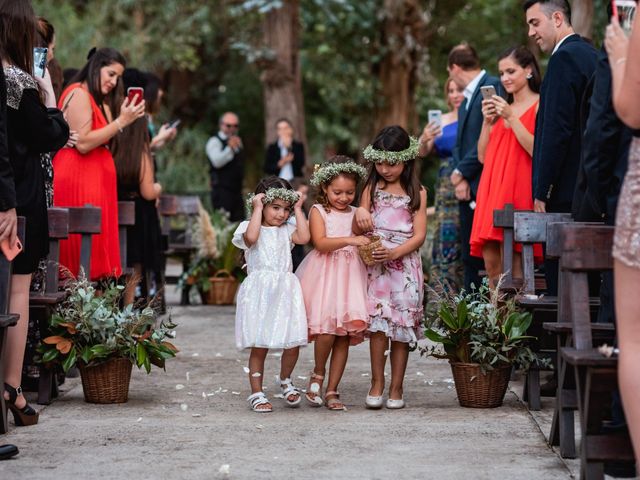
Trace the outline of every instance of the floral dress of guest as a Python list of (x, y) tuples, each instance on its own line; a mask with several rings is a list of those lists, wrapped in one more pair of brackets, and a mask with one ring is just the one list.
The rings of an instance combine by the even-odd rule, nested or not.
[[(368, 266), (368, 310), (370, 322), (369, 333), (383, 332), (393, 341), (413, 344), (422, 337), (423, 301), (423, 277), (422, 264), (419, 251), (415, 250), (401, 258), (391, 261)], [(376, 188), (372, 216), (374, 227), (374, 235), (380, 236), (384, 247), (391, 249), (401, 245), (413, 236), (413, 213), (409, 207), (410, 199), (409, 195), (394, 195)]]
[(458, 122), (456, 121), (444, 126), (442, 134), (435, 139), (434, 146), (440, 161), (434, 204), (435, 208), (435, 230), (433, 242), (430, 284), (434, 286), (438, 281), (456, 290), (462, 286), (464, 269), (461, 255), (459, 213), (459, 203), (455, 196), (455, 190), (450, 181), (450, 176), (453, 171), (452, 151), (456, 143)]

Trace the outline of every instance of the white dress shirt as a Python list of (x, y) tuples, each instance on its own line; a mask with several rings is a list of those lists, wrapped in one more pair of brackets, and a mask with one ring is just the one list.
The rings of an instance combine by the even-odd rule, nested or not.
[(473, 95), (479, 84), (482, 77), (486, 74), (486, 70), (483, 69), (476, 77), (470, 81), (463, 91), (463, 95), (467, 101), (465, 109), (468, 109), (469, 104)]
[(576, 33), (571, 33), (562, 38), (556, 45), (553, 50), (551, 55), (552, 55), (558, 50), (561, 45), (565, 40), (573, 35), (576, 35)]
[[(294, 175), (293, 171), (292, 162), (287, 162), (280, 170), (278, 176), (283, 179), (290, 181), (294, 179)], [(289, 151), (283, 144), (280, 139), (276, 142), (280, 150), (280, 157), (282, 158), (286, 156), (289, 152)]]
[[(235, 154), (241, 149), (239, 148), (235, 150), (228, 145), (223, 148), (223, 144), (217, 136), (212, 136), (207, 142), (205, 149), (209, 159), (214, 168), (221, 168), (233, 160)], [(221, 130), (217, 135), (225, 141), (228, 137)]]

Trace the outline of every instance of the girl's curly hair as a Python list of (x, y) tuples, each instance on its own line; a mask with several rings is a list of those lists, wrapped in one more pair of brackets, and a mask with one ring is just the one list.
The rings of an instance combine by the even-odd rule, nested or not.
[[(316, 203), (322, 205), (326, 212), (330, 212), (330, 205), (324, 189), (329, 186), (334, 179), (340, 176), (351, 179), (358, 185), (360, 178), (356, 173), (342, 172), (340, 174), (321, 184), (317, 187), (316, 198)], [(336, 155), (331, 157), (327, 163), (337, 163), (354, 162), (353, 158), (343, 155)]]

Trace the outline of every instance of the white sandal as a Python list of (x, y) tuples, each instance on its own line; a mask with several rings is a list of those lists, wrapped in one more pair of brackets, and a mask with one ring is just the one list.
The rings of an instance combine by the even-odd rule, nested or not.
[[(282, 379), (276, 374), (276, 386), (280, 387), (283, 397), (288, 406), (293, 408), (299, 406), (302, 399), (301, 393), (299, 389), (294, 386), (290, 378)], [(293, 395), (297, 396), (295, 400), (289, 400), (289, 397)]]
[(260, 413), (265, 413), (272, 412), (272, 407), (270, 406), (267, 408), (258, 408), (259, 406), (264, 405), (271, 405), (271, 403), (263, 392), (261, 391), (253, 394), (248, 397), (247, 396), (247, 400), (250, 404), (251, 409), (255, 412)]

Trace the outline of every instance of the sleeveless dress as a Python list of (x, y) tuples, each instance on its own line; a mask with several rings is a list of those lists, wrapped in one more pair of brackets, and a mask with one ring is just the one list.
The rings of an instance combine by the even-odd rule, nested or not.
[[(53, 159), (54, 177), (54, 205), (60, 207), (75, 207), (89, 204), (101, 208), (101, 233), (92, 236), (91, 264), (89, 278), (93, 280), (109, 276), (121, 276), (121, 270), (118, 225), (117, 180), (114, 161), (107, 145), (100, 145), (86, 154), (81, 154), (76, 148), (62, 148)], [(81, 240), (80, 235), (75, 234), (60, 242), (60, 264), (69, 269), (73, 276), (78, 272)], [(103, 112), (89, 93), (92, 111), (92, 131), (105, 127), (108, 123)], [(77, 83), (69, 86), (63, 93), (59, 101), (59, 107), (65, 104), (65, 100), (76, 88), (83, 88)]]
[[(304, 259), (296, 272), (301, 284), (308, 319), (309, 341), (313, 341), (318, 334), (330, 334), (340, 336), (349, 335), (351, 345), (355, 345), (364, 341), (364, 332), (368, 325), (368, 318), (366, 300), (367, 291), (366, 287), (367, 271), (365, 265), (360, 258), (356, 246), (347, 246), (331, 252), (323, 253), (314, 249)], [(352, 223), (356, 208), (351, 207), (348, 213), (333, 211), (327, 212), (322, 205), (316, 204), (311, 208), (316, 208), (324, 220), (327, 237), (353, 237)]]
[(456, 290), (463, 286), (464, 268), (461, 255), (459, 209), (459, 203), (455, 196), (455, 190), (450, 181), (450, 176), (454, 168), (453, 164), (452, 151), (455, 146), (457, 137), (458, 121), (445, 125), (441, 135), (435, 139), (434, 144), (435, 150), (440, 160), (434, 203), (435, 209), (435, 220), (430, 283), (433, 287), (439, 282)]
[(243, 250), (247, 265), (248, 276), (240, 286), (237, 297), (236, 318), (236, 345), (238, 349), (257, 347), (262, 348), (291, 348), (308, 344), (307, 321), (304, 302), (299, 280), (292, 272), (291, 237), (297, 227), (289, 223), (276, 227), (262, 226), (258, 240), (253, 246), (247, 248), (243, 235), (247, 229), (249, 222), (243, 220), (234, 232), (232, 239), (234, 245)]
[[(502, 209), (509, 203), (513, 204), (515, 210), (533, 210), (532, 181), (532, 158), (520, 144), (512, 130), (505, 125), (504, 121), (501, 117), (493, 126), (486, 150), (484, 165), (479, 185), (470, 243), (471, 256), (482, 257), (482, 249), (484, 244), (489, 241), (503, 242), (503, 230), (493, 227), (493, 210)], [(534, 133), (536, 118), (537, 101), (528, 110), (521, 115), (520, 120), (523, 125), (529, 132)], [(534, 257), (541, 262), (543, 255), (541, 245), (534, 245)], [(515, 243), (514, 248), (517, 252), (522, 250), (521, 245)]]
[(628, 169), (624, 181), (616, 214), (616, 225), (614, 237), (613, 257), (629, 267), (640, 269), (640, 137), (634, 136), (630, 149), (628, 163)]
[[(368, 310), (370, 322), (369, 333), (382, 332), (393, 341), (413, 344), (422, 337), (423, 301), (423, 272), (419, 251), (417, 250), (399, 259), (367, 267), (368, 271)], [(413, 215), (409, 208), (410, 198), (406, 195), (394, 195), (376, 188), (372, 215), (374, 226), (374, 234), (380, 236), (385, 247), (393, 248), (404, 243), (413, 236)]]

